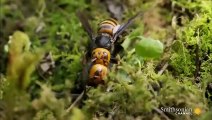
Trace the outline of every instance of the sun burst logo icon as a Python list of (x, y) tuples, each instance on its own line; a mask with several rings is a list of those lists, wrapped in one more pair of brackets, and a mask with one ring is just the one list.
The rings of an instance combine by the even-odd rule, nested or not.
[(200, 115), (202, 112), (202, 110), (198, 107), (194, 109), (194, 113), (197, 115)]

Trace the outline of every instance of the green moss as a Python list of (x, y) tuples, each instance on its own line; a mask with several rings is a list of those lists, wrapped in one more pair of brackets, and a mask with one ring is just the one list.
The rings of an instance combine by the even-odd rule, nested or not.
[[(175, 0), (160, 1), (152, 0), (151, 1), (139, 0), (116, 0), (115, 3), (120, 4), (124, 4), (123, 21), (125, 21), (139, 10), (146, 13), (136, 20), (132, 27), (132, 31), (129, 36), (124, 37), (125, 41), (122, 45), (124, 48), (123, 52), (116, 57), (120, 59), (119, 64), (112, 65), (106, 80), (106, 85), (95, 88), (89, 88), (86, 99), (80, 100), (70, 111), (66, 111), (73, 103), (76, 99), (72, 93), (81, 79), (80, 73), (85, 66), (82, 62), (83, 57), (87, 49), (89, 38), (76, 15), (76, 11), (80, 9), (85, 10), (89, 17), (90, 22), (95, 32), (99, 22), (109, 17), (106, 4), (98, 0), (80, 0), (76, 1), (70, 0), (51, 0), (47, 1), (43, 0), (36, 1), (18, 0), (0, 0), (1, 5), (0, 18), (2, 28), (0, 31), (0, 37), (1, 41), (0, 46), (0, 99), (0, 119), (13, 119), (19, 117), (23, 119), (46, 120), (87, 119), (147, 119), (162, 120), (167, 117), (171, 119), (185, 119), (190, 120), (194, 119), (207, 118), (211, 109), (209, 101), (205, 97), (205, 90), (207, 83), (212, 81), (212, 55), (210, 54), (212, 50), (212, 14), (211, 1), (207, 1), (197, 0), (193, 1)], [(165, 44), (164, 56), (159, 60), (146, 59), (136, 54), (135, 47), (138, 41), (136, 36), (147, 36), (159, 40)], [(38, 48), (42, 48), (44, 52), (51, 52), (55, 67), (52, 74), (44, 79), (35, 71), (36, 65), (27, 63), (28, 59), (37, 63), (41, 53), (36, 57)], [(18, 50), (12, 49), (14, 51), (18, 51), (17, 58), (21, 58), (21, 63), (17, 60), (12, 64), (7, 65), (9, 55), (4, 51), (5, 46), (9, 40), (9, 36), (13, 34), (17, 30), (23, 31), (24, 36), (20, 35), (15, 37), (17, 41), (14, 42), (13, 47), (20, 46)], [(188, 108), (193, 110), (198, 107), (203, 111), (199, 116), (190, 111), (194, 115), (179, 115), (174, 112), (168, 112), (162, 111), (161, 107), (166, 108), (170, 107), (181, 108)], [(15, 76), (25, 76), (26, 84), (21, 79), (16, 83), (23, 83), (25, 88), (18, 92), (18, 88), (9, 86), (10, 79), (17, 80)], [(199, 77), (201, 81), (197, 86), (195, 79), (197, 52), (200, 63)], [(21, 69), (16, 71), (15, 75), (6, 73), (6, 70), (14, 69), (17, 67)], [(17, 42), (21, 40), (26, 40), (31, 42), (31, 47), (27, 46), (24, 41)], [(169, 66), (163, 70), (163, 63), (165, 61)], [(158, 73), (157, 66), (162, 66), (159, 70), (163, 71), (163, 74)], [(144, 54), (150, 53), (154, 51), (148, 50)], [(24, 52), (23, 46), (29, 52)], [(20, 70), (26, 71), (19, 74)]]

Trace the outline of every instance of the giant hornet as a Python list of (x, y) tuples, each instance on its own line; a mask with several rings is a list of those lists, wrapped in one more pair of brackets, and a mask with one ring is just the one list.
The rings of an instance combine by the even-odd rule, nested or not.
[(123, 34), (123, 33), (133, 21), (136, 17), (140, 15), (140, 13), (138, 13), (129, 19), (127, 23), (121, 25), (114, 19), (110, 18), (103, 21), (99, 23), (98, 32), (97, 36), (94, 36), (93, 31), (86, 17), (82, 12), (78, 11), (77, 15), (83, 27), (89, 36), (91, 41), (89, 48), (89, 49), (86, 54), (84, 64), (89, 64), (88, 68), (83, 70), (84, 74), (88, 76), (83, 80), (87, 82), (87, 85), (92, 86), (96, 86), (100, 84), (104, 84), (104, 78), (107, 76), (109, 64), (113, 62), (116, 63), (117, 60), (115, 58), (116, 54), (121, 51), (121, 44), (122, 43), (118, 42), (119, 36)]

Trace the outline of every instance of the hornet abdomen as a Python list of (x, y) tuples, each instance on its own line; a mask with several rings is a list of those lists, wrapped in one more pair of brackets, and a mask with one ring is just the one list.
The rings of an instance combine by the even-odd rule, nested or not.
[(104, 33), (108, 34), (112, 37), (116, 32), (120, 26), (118, 22), (114, 19), (110, 18), (111, 19), (107, 19), (103, 21), (99, 24), (98, 32), (99, 34)]

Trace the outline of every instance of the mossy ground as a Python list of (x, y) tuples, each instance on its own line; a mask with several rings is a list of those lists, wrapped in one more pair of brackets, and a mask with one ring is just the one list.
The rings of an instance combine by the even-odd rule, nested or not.
[[(196, 119), (207, 120), (212, 116), (211, 109), (211, 101), (205, 97), (206, 87), (209, 82), (212, 82), (212, 21), (212, 1), (208, 0), (203, 1), (201, 0), (188, 1), (180, 0), (118, 0), (106, 2), (99, 0), (36, 0), (0, 0), (0, 15), (1, 26), (0, 33), (0, 74), (0, 119), (5, 120), (9, 119), (26, 120), (30, 119), (37, 120), (69, 120), (98, 119), (102, 120), (107, 119), (147, 120), (151, 119), (156, 120), (172, 119), (179, 120), (198, 120)], [(144, 14), (137, 19), (131, 27), (132, 31), (129, 35), (125, 37), (126, 41), (123, 44), (124, 49), (122, 53), (116, 57), (120, 58), (120, 64), (115, 64), (111, 67), (110, 72), (106, 80), (107, 85), (96, 88), (89, 88), (86, 99), (72, 107), (75, 98), (73, 92), (78, 85), (74, 84), (80, 77), (80, 73), (85, 66), (82, 63), (82, 59), (87, 49), (89, 38), (87, 34), (83, 29), (79, 20), (76, 15), (76, 11), (80, 9), (85, 10), (92, 27), (96, 29), (99, 22), (109, 17), (111, 12), (111, 4), (125, 11), (120, 12), (117, 17), (122, 23), (139, 11)], [(159, 40), (164, 43), (165, 48), (163, 54), (160, 59), (147, 59), (135, 54), (134, 47), (137, 41), (136, 36), (150, 37)], [(15, 62), (8, 61), (12, 58), (4, 49), (11, 35), (17, 30), (22, 31), (29, 36), (31, 43), (30, 51), (12, 56)], [(51, 52), (56, 65), (52, 70), (52, 75), (41, 77), (36, 69), (25, 64), (27, 60), (29, 65), (34, 65), (40, 61), (36, 60), (46, 52)], [(170, 107), (183, 109), (184, 108), (191, 110), (185, 114), (178, 112), (167, 112), (162, 109)], [(15, 69), (17, 74), (10, 73), (8, 70)], [(199, 108), (202, 112), (193, 112)], [(11, 84), (10, 78), (17, 85)], [(16, 65), (23, 64), (22, 67)], [(20, 79), (15, 78), (20, 75)]]

